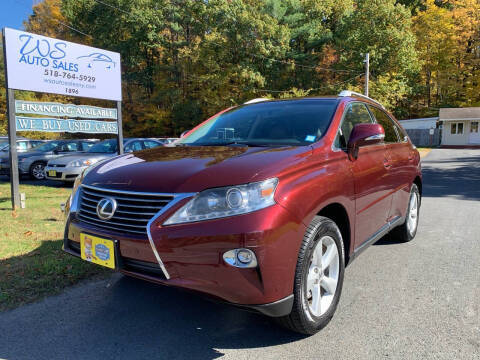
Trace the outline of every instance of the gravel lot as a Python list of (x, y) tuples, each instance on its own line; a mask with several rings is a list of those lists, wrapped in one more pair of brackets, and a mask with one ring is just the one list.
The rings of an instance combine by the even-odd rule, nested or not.
[(415, 240), (407, 244), (395, 244), (385, 237), (365, 252), (347, 268), (342, 299), (333, 320), (324, 330), (312, 337), (304, 337), (286, 332), (264, 317), (207, 301), (194, 294), (158, 286), (116, 275), (108, 280), (83, 284), (54, 297), (0, 315), (0, 358), (11, 359), (142, 359), (146, 358), (165, 359), (215, 359), (223, 356), (228, 359), (278, 359), (282, 358), (333, 359), (375, 359), (379, 358), (410, 359), (480, 359), (480, 150), (459, 150), (435, 149), (424, 158), (424, 193), (419, 229)]

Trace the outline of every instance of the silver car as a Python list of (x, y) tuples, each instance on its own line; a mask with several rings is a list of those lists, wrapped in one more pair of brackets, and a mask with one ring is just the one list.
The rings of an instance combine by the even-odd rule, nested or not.
[[(81, 174), (84, 169), (104, 159), (118, 155), (117, 139), (109, 139), (98, 143), (91, 147), (87, 152), (79, 154), (63, 156), (49, 161), (45, 169), (46, 178), (50, 180), (73, 182), (77, 176)], [(124, 153), (131, 152), (162, 146), (162, 143), (155, 139), (143, 138), (132, 138), (128, 139), (124, 139)]]

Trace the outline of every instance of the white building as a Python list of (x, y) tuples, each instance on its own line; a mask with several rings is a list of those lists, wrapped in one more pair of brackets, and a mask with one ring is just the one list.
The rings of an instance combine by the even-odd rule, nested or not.
[(439, 114), (439, 120), (443, 126), (442, 137), (442, 145), (480, 145), (480, 131), (479, 127), (480, 119), (480, 107), (471, 107), (469, 108), (441, 108)]
[(421, 118), (415, 119), (401, 120), (399, 121), (403, 128), (407, 130), (412, 129), (427, 129), (436, 128), (437, 126), (438, 117), (432, 117), (428, 118)]

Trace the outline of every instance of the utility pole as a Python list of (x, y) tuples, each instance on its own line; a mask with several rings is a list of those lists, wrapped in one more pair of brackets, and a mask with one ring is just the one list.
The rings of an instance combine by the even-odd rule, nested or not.
[(369, 57), (369, 53), (366, 53), (364, 63), (365, 61), (365, 86), (364, 93), (368, 98), (369, 92), (369, 63), (370, 59)]

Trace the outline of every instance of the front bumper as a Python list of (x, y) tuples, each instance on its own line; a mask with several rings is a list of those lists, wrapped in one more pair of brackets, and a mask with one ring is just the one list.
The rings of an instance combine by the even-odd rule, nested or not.
[[(77, 167), (67, 166), (63, 167), (53, 166), (46, 165), (45, 170), (46, 178), (50, 180), (64, 181), (69, 182), (74, 182), (77, 176), (79, 176), (86, 167)], [(55, 175), (49, 175), (53, 171), (55, 171)]]
[[(183, 203), (179, 203), (152, 223), (150, 230), (154, 244), (171, 278), (166, 278), (159, 266), (147, 237), (121, 234), (101, 229), (77, 220), (74, 214), (69, 215), (65, 232), (64, 251), (75, 256), (80, 256), (79, 238), (81, 232), (101, 237), (116, 240), (118, 245), (118, 259), (117, 270), (127, 275), (160, 284), (185, 288), (201, 292), (239, 307), (255, 310), (270, 316), (282, 316), (290, 313), (293, 302), (293, 283), (298, 251), (305, 228), (280, 205), (276, 205), (248, 214), (233, 217), (164, 227), (160, 225)], [(248, 248), (255, 252), (259, 265), (255, 268), (234, 268), (223, 261), (223, 253), (234, 248)]]

